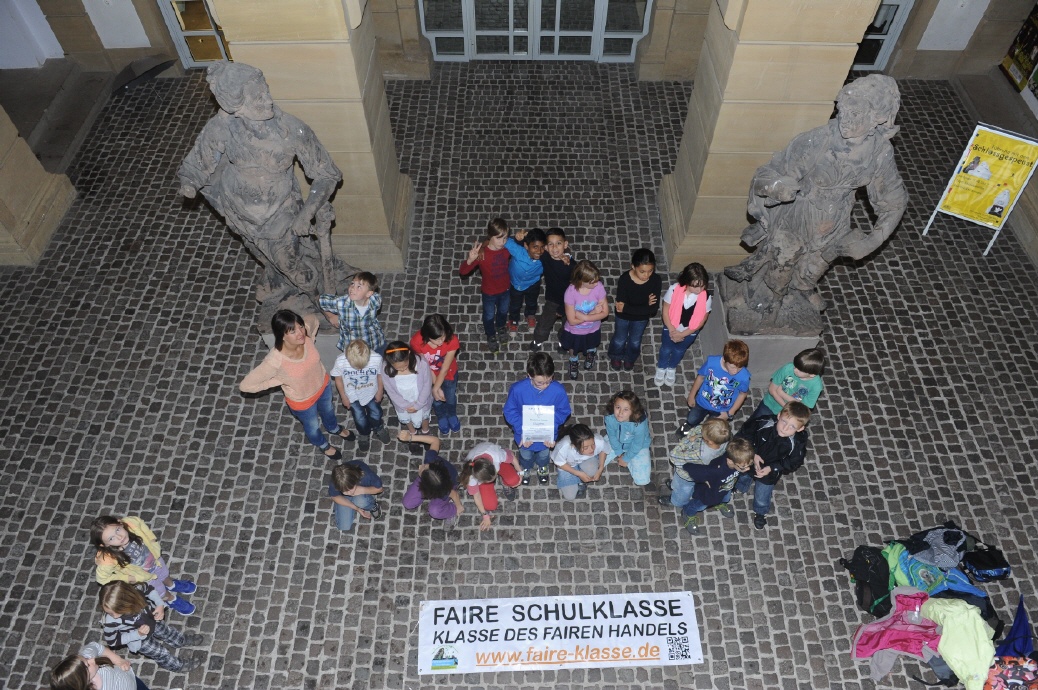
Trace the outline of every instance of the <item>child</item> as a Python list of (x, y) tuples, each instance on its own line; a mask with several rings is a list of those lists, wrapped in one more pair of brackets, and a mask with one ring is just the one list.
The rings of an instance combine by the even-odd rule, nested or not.
[(433, 378), (432, 383), (433, 409), (436, 413), (439, 430), (442, 435), (460, 432), (461, 426), (457, 414), (457, 363), (456, 358), (460, 345), (459, 340), (445, 317), (439, 314), (426, 316), (419, 331), (412, 336), (410, 346), (415, 353), (421, 355), (429, 366)]
[(734, 339), (725, 343), (721, 356), (710, 356), (700, 368), (687, 398), (689, 409), (686, 420), (679, 428), (677, 434), (679, 438), (698, 426), (707, 416), (717, 416), (730, 421), (743, 404), (749, 391), (751, 375), (747, 367), (749, 356), (749, 349), (745, 342)]
[(606, 434), (610, 449), (606, 458), (606, 466), (615, 459), (620, 466), (628, 469), (636, 486), (647, 486), (651, 479), (651, 438), (648, 421), (641, 401), (632, 391), (626, 390), (612, 396), (605, 419)]
[(111, 516), (101, 516), (93, 521), (90, 530), (90, 540), (95, 549), (96, 581), (102, 585), (115, 581), (151, 584), (160, 598), (174, 610), (184, 615), (192, 615), (196, 606), (173, 593), (190, 594), (196, 592), (196, 585), (188, 580), (175, 580), (170, 577), (168, 567), (162, 558), (161, 548), (155, 535), (140, 518), (128, 516), (120, 520)]
[(185, 646), (194, 646), (203, 643), (202, 635), (195, 634), (184, 634), (164, 623), (165, 607), (153, 588), (143, 584), (144, 594), (135, 586), (122, 581), (113, 581), (101, 587), (99, 594), (99, 606), (104, 615), (102, 621), (104, 642), (110, 647), (117, 648), (126, 647), (133, 653), (142, 655), (156, 662), (161, 668), (175, 672), (188, 672), (201, 665), (202, 659), (196, 656), (185, 660), (174, 655), (167, 647), (178, 649)]
[(545, 293), (544, 307), (537, 319), (533, 339), (530, 346), (531, 351), (538, 351), (544, 343), (550, 339), (555, 322), (558, 318), (566, 316), (563, 307), (565, 293), (570, 283), (572, 271), (571, 258), (568, 252), (568, 244), (564, 230), (558, 228), (550, 228), (546, 234), (546, 251), (541, 256), (540, 260), (543, 266)]
[[(547, 484), (549, 480), (548, 465), (550, 458), (549, 448), (554, 447), (559, 427), (571, 414), (570, 401), (563, 385), (553, 380), (555, 370), (552, 356), (544, 352), (536, 352), (529, 357), (526, 370), (528, 377), (513, 384), (509, 389), (503, 411), (504, 417), (513, 430), (515, 443), (519, 446), (519, 457), (522, 470), (522, 485), (530, 484), (530, 473), (536, 465), (539, 484)], [(530, 406), (553, 406), (553, 430), (550, 439), (534, 441), (525, 437), (523, 428), (524, 408)]]
[(378, 279), (374, 274), (362, 271), (353, 276), (349, 286), (347, 296), (321, 295), (319, 299), (319, 305), (332, 325), (339, 328), (338, 350), (344, 351), (347, 344), (356, 339), (364, 340), (373, 351), (383, 354), (386, 346), (386, 338), (377, 317), (381, 304), (381, 297), (378, 293)]
[(359, 460), (352, 460), (336, 466), (332, 472), (328, 493), (334, 505), (333, 509), (336, 525), (342, 532), (351, 530), (357, 512), (366, 519), (375, 520), (382, 516), (382, 509), (375, 496), (382, 493), (383, 485), (380, 478), (371, 467)]
[(609, 443), (601, 436), (594, 433), (588, 426), (581, 424), (574, 424), (551, 452), (551, 458), (557, 468), (557, 486), (563, 498), (567, 500), (581, 499), (586, 496), (586, 485), (599, 480), (605, 468), (607, 455), (610, 449)]
[(584, 353), (584, 368), (588, 370), (592, 369), (596, 359), (597, 349), (601, 342), (601, 322), (608, 316), (609, 310), (605, 289), (601, 282), (599, 270), (591, 261), (583, 260), (576, 263), (573, 269), (570, 284), (564, 295), (566, 322), (560, 334), (560, 345), (569, 352), (569, 379), (574, 380), (578, 379), (579, 363), (579, 354)]
[(68, 656), (52, 669), (50, 686), (52, 690), (148, 690), (147, 686), (132, 671), (129, 663), (114, 652), (100, 643), (93, 642), (81, 647), (77, 654)]
[[(383, 372), (381, 376), (383, 388), (392, 401), (400, 422), (405, 425), (413, 435), (418, 427), (423, 435), (430, 432), (429, 424), (430, 412), (432, 406), (431, 371), (424, 358), (419, 358), (403, 341), (393, 341), (388, 344), (385, 352)], [(421, 450), (415, 444), (411, 444), (410, 450), (415, 453)]]
[(806, 452), (807, 434), (805, 427), (810, 418), (810, 409), (801, 402), (791, 401), (784, 406), (777, 417), (769, 415), (746, 421), (735, 438), (747, 438), (755, 449), (752, 471), (739, 478), (735, 490), (748, 494), (751, 483), (754, 489), (753, 506), (754, 515), (753, 523), (756, 530), (763, 530), (767, 525), (766, 515), (770, 509), (773, 490), (782, 476), (793, 472), (802, 466)]
[(384, 444), (389, 442), (389, 436), (383, 421), (383, 411), (380, 404), (384, 393), (382, 381), (379, 373), (384, 359), (377, 353), (372, 351), (364, 340), (356, 339), (348, 344), (343, 354), (339, 355), (331, 372), (331, 376), (344, 406), (350, 409), (357, 428), (358, 438), (358, 449), (362, 454), (370, 450), (370, 437), (372, 433)]
[(413, 444), (425, 444), (429, 448), (425, 451), (424, 462), (418, 469), (418, 474), (406, 491), (401, 503), (406, 510), (416, 510), (425, 500), (429, 501), (428, 511), (431, 517), (438, 520), (446, 520), (448, 529), (453, 528), (457, 522), (457, 518), (464, 510), (457, 488), (459, 477), (457, 469), (438, 454), (440, 447), (440, 439), (431, 435), (418, 435), (402, 429), (398, 436), (401, 441)]
[(481, 516), (480, 531), (487, 531), (491, 526), (490, 512), (497, 510), (498, 500), (495, 488), (496, 479), (499, 475), (505, 487), (505, 496), (510, 499), (515, 497), (517, 487), (520, 483), (521, 466), (512, 452), (490, 442), (480, 442), (467, 455), (459, 479), (459, 487), (464, 486), (468, 494), (472, 495)]
[[(725, 454), (715, 458), (705, 465), (687, 462), (683, 469), (692, 479), (694, 488), (689, 501), (683, 508), (684, 526), (687, 532), (693, 535), (698, 534), (701, 519), (699, 514), (710, 507), (728, 505), (733, 488), (738, 480), (750, 470), (754, 456), (754, 449), (751, 443), (744, 438), (735, 438), (728, 444)], [(731, 512), (722, 512), (723, 516), (730, 516)]]
[[(665, 483), (673, 492), (669, 495), (659, 495), (658, 500), (661, 505), (670, 505), (682, 509), (688, 502), (696, 485), (684, 468), (685, 463), (708, 464), (716, 458), (724, 455), (732, 434), (729, 422), (717, 417), (710, 417), (683, 437), (670, 453), (670, 461), (673, 471), (673, 477)], [(728, 503), (723, 503), (720, 509), (726, 518), (734, 514)]]
[(706, 322), (712, 307), (712, 298), (707, 294), (708, 276), (705, 268), (700, 263), (690, 263), (683, 268), (678, 278), (678, 282), (670, 287), (663, 297), (662, 317), (664, 323), (654, 382), (657, 386), (674, 385), (676, 378), (676, 368)]
[(460, 268), (460, 276), (467, 276), (478, 268), (481, 274), (482, 322), (487, 341), (487, 349), (494, 354), (500, 350), (499, 336), (507, 340), (507, 332), (505, 328), (510, 301), (509, 253), (505, 248), (510, 229), (502, 218), (495, 218), (488, 225), (486, 239), (482, 242), (476, 242), (470, 250), (467, 258)]
[(525, 302), (525, 311), (527, 326), (532, 332), (536, 325), (537, 302), (540, 290), (540, 282), (543, 271), (543, 265), (540, 260), (545, 248), (547, 239), (542, 229), (536, 228), (529, 231), (517, 231), (513, 240), (509, 238), (505, 245), (511, 257), (509, 268), (511, 286), (508, 328), (510, 332), (517, 332), (520, 312)]
[(611, 369), (631, 371), (640, 353), (644, 331), (648, 323), (659, 311), (659, 300), (662, 289), (662, 280), (655, 272), (656, 259), (654, 253), (646, 248), (639, 248), (632, 254), (631, 269), (620, 276), (616, 291), (614, 332), (609, 344), (608, 352)]
[(819, 349), (814, 348), (801, 351), (795, 356), (792, 363), (788, 363), (775, 372), (770, 381), (768, 390), (761, 403), (750, 416), (751, 420), (764, 415), (777, 415), (785, 404), (794, 400), (801, 402), (809, 408), (813, 409), (823, 388), (821, 376), (824, 372), (824, 353)]

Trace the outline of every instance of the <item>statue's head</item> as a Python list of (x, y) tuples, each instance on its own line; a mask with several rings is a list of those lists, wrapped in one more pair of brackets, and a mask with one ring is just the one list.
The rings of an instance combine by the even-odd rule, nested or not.
[(245, 64), (223, 61), (214, 63), (207, 68), (206, 77), (212, 92), (221, 108), (227, 112), (254, 120), (266, 120), (273, 117), (273, 102), (262, 71)]
[(842, 88), (837, 97), (838, 114), (837, 118), (841, 133), (846, 139), (855, 139), (864, 137), (874, 130), (886, 138), (892, 136), (897, 130), (895, 123), (900, 104), (899, 90), (894, 79), (885, 75), (872, 74), (856, 79)]

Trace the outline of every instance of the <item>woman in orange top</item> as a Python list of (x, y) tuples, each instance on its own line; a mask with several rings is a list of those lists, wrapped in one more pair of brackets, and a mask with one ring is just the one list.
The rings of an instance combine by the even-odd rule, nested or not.
[(247, 375), (240, 385), (241, 392), (254, 393), (280, 386), (285, 394), (285, 400), (292, 414), (302, 423), (307, 439), (325, 455), (333, 460), (341, 460), (342, 452), (329, 444), (329, 440), (320, 432), (319, 421), (329, 433), (340, 436), (344, 441), (353, 442), (357, 436), (339, 424), (334, 412), (333, 391), (328, 374), (321, 362), (314, 339), (319, 326), (317, 316), (309, 314), (304, 318), (289, 310), (280, 310), (274, 314), (271, 324), (276, 344), (260, 365)]

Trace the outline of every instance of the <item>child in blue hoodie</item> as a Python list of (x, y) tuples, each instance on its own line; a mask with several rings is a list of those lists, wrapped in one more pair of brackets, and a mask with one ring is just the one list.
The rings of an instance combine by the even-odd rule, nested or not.
[(607, 454), (606, 465), (614, 461), (629, 471), (635, 484), (639, 486), (649, 485), (651, 478), (651, 439), (648, 422), (642, 402), (632, 391), (624, 390), (612, 396), (608, 406), (609, 413), (605, 418), (605, 426), (610, 449)]
[[(529, 357), (526, 370), (528, 377), (513, 384), (509, 389), (503, 412), (506, 421), (513, 428), (515, 441), (518, 447), (519, 462), (522, 469), (522, 485), (529, 485), (531, 472), (536, 466), (539, 484), (547, 484), (549, 480), (548, 468), (550, 460), (550, 449), (554, 447), (559, 428), (571, 414), (570, 402), (564, 386), (553, 379), (555, 371), (553, 356), (544, 352), (536, 352)], [(524, 436), (523, 421), (524, 406), (550, 406), (554, 408), (554, 430), (549, 441), (531, 441)]]
[(508, 331), (517, 332), (520, 312), (525, 302), (525, 313), (527, 325), (531, 332), (536, 326), (537, 303), (540, 293), (540, 285), (543, 269), (541, 258), (545, 250), (547, 238), (543, 230), (535, 228), (528, 231), (517, 231), (514, 237), (507, 240), (505, 246), (510, 255), (509, 269), (510, 283), (510, 299)]

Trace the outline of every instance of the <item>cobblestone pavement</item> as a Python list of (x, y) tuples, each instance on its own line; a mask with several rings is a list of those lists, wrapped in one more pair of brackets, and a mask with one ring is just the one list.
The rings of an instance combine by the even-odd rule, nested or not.
[[(733, 522), (710, 515), (696, 540), (680, 530), (674, 513), (615, 469), (580, 502), (560, 504), (554, 487), (522, 489), (487, 533), (478, 533), (472, 505), (452, 534), (422, 513), (403, 513), (398, 501), (418, 461), (396, 442), (369, 454), (386, 482), (387, 516), (348, 535), (335, 531), (324, 489), (328, 466), (306, 443), (278, 394), (245, 399), (235, 385), (262, 357), (251, 293), (254, 263), (207, 208), (178, 198), (175, 169), (213, 108), (198, 76), (151, 82), (112, 97), (69, 173), (81, 194), (38, 267), (0, 272), (5, 412), (0, 435), (3, 534), (0, 573), (0, 673), (10, 688), (40, 687), (51, 664), (99, 631), (86, 527), (97, 514), (140, 514), (174, 553), (173, 571), (197, 577), (199, 612), (183, 624), (211, 640), (207, 664), (184, 679), (137, 658), (136, 667), (153, 688), (872, 688), (865, 666), (849, 659), (849, 639), (862, 619), (837, 560), (860, 543), (878, 543), (953, 518), (1004, 547), (1017, 577), (986, 587), (1007, 619), (1021, 590), (1035, 613), (1034, 478), (1025, 466), (1038, 447), (1034, 407), (1037, 279), (1010, 232), (982, 259), (987, 232), (944, 217), (928, 238), (919, 233), (973, 125), (948, 83), (903, 81), (902, 130), (894, 145), (913, 201), (901, 228), (876, 258), (835, 266), (824, 282), (829, 324), (823, 339), (830, 358), (806, 467), (780, 485), (767, 530), (755, 532), (742, 496)], [(517, 227), (561, 225), (570, 232), (573, 251), (597, 261), (611, 290), (633, 247), (649, 244), (662, 256), (654, 189), (675, 158), (690, 85), (634, 82), (630, 69), (582, 64), (480, 64), (440, 67), (433, 81), (388, 84), (401, 165), (417, 185), (414, 243), (406, 274), (384, 276), (384, 323), (390, 336), (410, 335), (424, 314), (440, 310), (457, 326), (466, 349), (460, 359), (463, 434), (444, 443), (452, 459), (477, 440), (510, 438), (499, 413), (506, 389), (523, 371), (525, 333), (496, 359), (479, 352), (478, 282), (457, 277), (456, 266), (491, 216), (502, 214)], [(422, 600), (677, 590), (695, 592), (706, 660), (700, 666), (553, 671), (420, 678), (416, 672), (416, 617)], [(701, 350), (693, 348), (679, 373), (679, 388), (658, 390), (649, 383), (659, 331), (647, 332), (648, 362), (623, 375), (603, 363), (568, 386), (577, 419), (600, 427), (605, 398), (625, 386), (646, 397), (653, 427), (656, 482), (665, 479), (667, 443)], [(888, 684), (907, 688), (907, 675), (898, 668)]]

